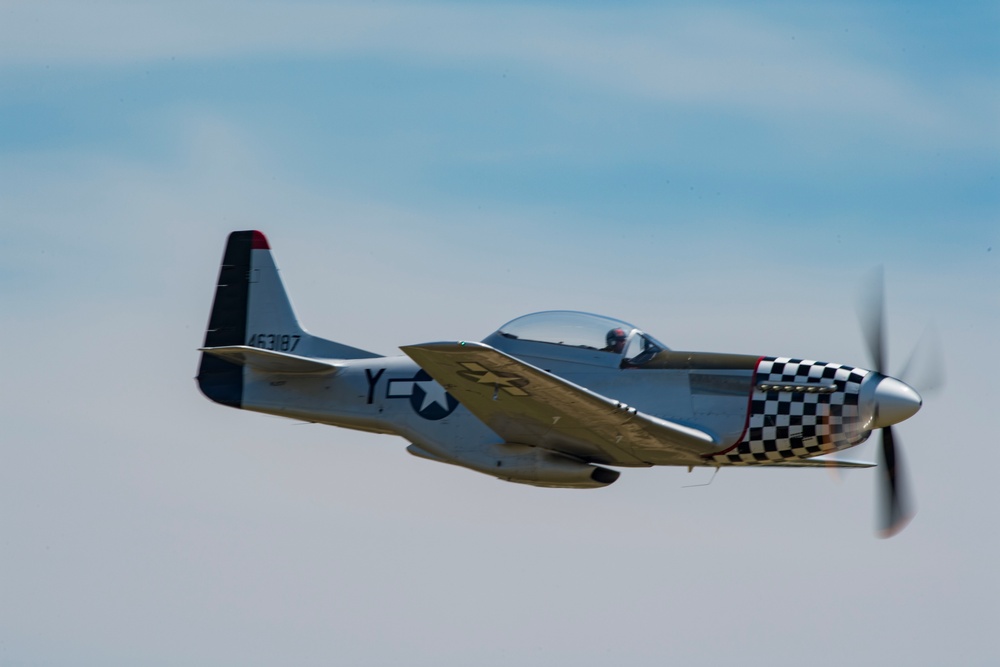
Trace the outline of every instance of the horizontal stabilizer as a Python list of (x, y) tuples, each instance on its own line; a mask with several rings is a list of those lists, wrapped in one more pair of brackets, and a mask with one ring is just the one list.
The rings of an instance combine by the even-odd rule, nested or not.
[(200, 348), (200, 351), (220, 358), (235, 364), (249, 367), (259, 372), (272, 373), (299, 374), (304, 373), (335, 373), (339, 367), (333, 363), (292, 354), (240, 345)]
[(761, 463), (759, 467), (794, 467), (801, 468), (805, 467), (826, 468), (868, 468), (877, 466), (873, 463), (835, 459), (815, 458), (810, 459), (779, 461)]

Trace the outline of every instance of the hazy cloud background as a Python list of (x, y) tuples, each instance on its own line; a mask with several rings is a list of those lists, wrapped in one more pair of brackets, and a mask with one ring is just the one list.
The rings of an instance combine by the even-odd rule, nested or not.
[[(459, 4), (6, 2), (0, 9), (0, 286), (7, 346), (0, 403), (1, 664), (607, 664), (994, 664), (1000, 657), (990, 632), (1000, 614), (993, 413), (998, 400), (991, 358), (1000, 317), (997, 260), (1000, 159), (1000, 12), (989, 2), (946, 7), (934, 3), (738, 4), (463, 3)], [(615, 486), (591, 492), (527, 488), (409, 457), (401, 440), (291, 422), (222, 408), (203, 399), (192, 382), (226, 233), (254, 227), (267, 233), (304, 325), (319, 334), (389, 355), (408, 342), (481, 338), (515, 315), (548, 308), (576, 308), (629, 319), (675, 348), (800, 356), (865, 365), (854, 307), (865, 271), (886, 265), (892, 368), (899, 368), (931, 319), (944, 340), (950, 383), (900, 430), (920, 508), (914, 523), (893, 541), (872, 538), (874, 473), (862, 471), (834, 479), (824, 471), (724, 470), (707, 489), (708, 471), (627, 470)], [(850, 455), (874, 460), (874, 439)]]

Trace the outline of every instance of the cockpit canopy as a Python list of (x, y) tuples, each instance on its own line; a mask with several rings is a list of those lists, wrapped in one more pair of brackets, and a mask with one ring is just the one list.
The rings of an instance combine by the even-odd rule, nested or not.
[(575, 311), (546, 311), (523, 316), (508, 322), (485, 341), (512, 340), (542, 343), (607, 353), (621, 359), (623, 363), (637, 366), (668, 347), (626, 322), (598, 315)]

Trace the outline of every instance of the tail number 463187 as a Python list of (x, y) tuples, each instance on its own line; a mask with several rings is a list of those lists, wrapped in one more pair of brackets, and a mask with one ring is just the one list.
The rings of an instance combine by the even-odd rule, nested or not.
[(288, 352), (293, 352), (296, 348), (302, 336), (296, 334), (256, 333), (251, 336), (248, 342), (248, 346), (269, 350)]

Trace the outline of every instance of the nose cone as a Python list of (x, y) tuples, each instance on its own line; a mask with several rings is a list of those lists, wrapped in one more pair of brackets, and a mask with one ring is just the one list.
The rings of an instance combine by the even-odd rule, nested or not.
[(922, 402), (920, 395), (913, 388), (901, 381), (891, 377), (882, 377), (874, 389), (874, 410), (872, 428), (880, 428), (898, 423), (907, 419), (912, 416), (920, 409)]

